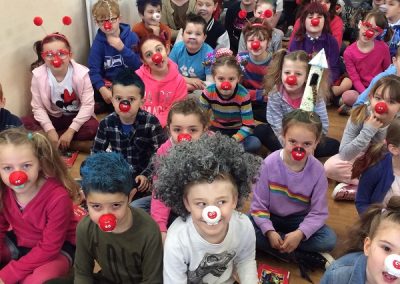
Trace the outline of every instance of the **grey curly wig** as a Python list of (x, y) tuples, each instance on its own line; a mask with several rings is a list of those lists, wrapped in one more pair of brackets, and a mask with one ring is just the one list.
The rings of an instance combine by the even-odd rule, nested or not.
[(155, 182), (155, 197), (161, 200), (177, 214), (184, 218), (188, 216), (189, 214), (184, 205), (183, 199), (186, 193), (186, 189), (192, 184), (206, 182), (210, 183), (217, 179), (224, 179), (229, 178), (237, 188), (238, 196), (238, 203), (237, 208), (240, 208), (245, 198), (248, 197), (251, 191), (251, 184), (255, 181), (262, 159), (249, 153), (244, 152), (243, 147), (233, 139), (217, 132), (215, 135), (203, 135), (198, 141), (181, 143), (173, 147), (167, 155), (155, 158), (157, 180)]

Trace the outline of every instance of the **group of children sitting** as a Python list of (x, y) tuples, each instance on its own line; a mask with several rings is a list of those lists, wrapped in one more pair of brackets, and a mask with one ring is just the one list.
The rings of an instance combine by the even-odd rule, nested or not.
[[(397, 116), (400, 110), (399, 50), (392, 49), (396, 25), (400, 18), (400, 1), (390, 0), (385, 4), (386, 17), (377, 7), (358, 23), (359, 39), (344, 50), (345, 73), (340, 63), (343, 30), (337, 28), (340, 19), (335, 1), (325, 0), (305, 3), (294, 28), (288, 50), (280, 49), (283, 33), (275, 27), (282, 11), (282, 2), (243, 0), (228, 8), (225, 27), (213, 18), (218, 2), (212, 0), (178, 1), (139, 0), (137, 4), (142, 21), (132, 28), (121, 22), (118, 3), (112, 0), (99, 0), (91, 10), (99, 28), (89, 54), (88, 68), (74, 61), (70, 43), (64, 35), (55, 32), (34, 44), (39, 57), (32, 65), (32, 115), (20, 119), (5, 110), (5, 100), (0, 87), (0, 169), (2, 197), (0, 220), (0, 283), (164, 283), (258, 283), (255, 255), (257, 249), (285, 260), (304, 264), (313, 258), (319, 268), (329, 267), (321, 283), (375, 283), (399, 281), (400, 245), (398, 235), (400, 231), (400, 120)], [(328, 217), (327, 192), (327, 177), (339, 182), (333, 193), (335, 200), (354, 200), (360, 217), (346, 251), (350, 253), (334, 262), (329, 253), (336, 245), (336, 234), (325, 223)], [(344, 107), (354, 105), (340, 142), (326, 136), (330, 125), (326, 105), (341, 96)], [(71, 178), (58, 152), (72, 149), (92, 154), (82, 163), (80, 186)], [(309, 60), (323, 48), (329, 67), (321, 72), (318, 84), (310, 75)], [(302, 108), (308, 84), (312, 85), (312, 111)], [(252, 199), (248, 215), (238, 212), (251, 193)], [(263, 160), (257, 155), (262, 144), (272, 152)], [(96, 111), (112, 111), (98, 123)], [(68, 278), (59, 278), (67, 275), (73, 264), (75, 273)], [(323, 166), (318, 157), (330, 157)], [(95, 272), (95, 261), (101, 269)]]

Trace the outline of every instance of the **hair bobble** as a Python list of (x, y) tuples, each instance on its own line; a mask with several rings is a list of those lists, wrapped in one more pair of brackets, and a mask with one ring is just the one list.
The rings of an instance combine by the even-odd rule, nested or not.
[[(205, 66), (208, 66), (213, 65), (218, 58), (226, 56), (233, 56), (233, 52), (230, 49), (226, 48), (221, 48), (215, 51), (211, 52), (209, 52), (206, 56), (206, 58), (204, 62), (201, 63)], [(237, 62), (243, 70), (243, 65), (246, 65), (248, 61), (248, 55), (241, 55), (243, 56), (238, 55), (235, 57)]]
[(33, 140), (33, 136), (32, 132), (28, 132), (27, 136), (28, 140), (32, 141)]

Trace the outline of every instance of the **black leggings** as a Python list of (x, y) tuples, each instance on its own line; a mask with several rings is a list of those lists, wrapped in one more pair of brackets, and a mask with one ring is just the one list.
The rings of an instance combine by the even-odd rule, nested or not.
[[(266, 124), (262, 124), (257, 126), (254, 131), (253, 135), (259, 139), (263, 145), (273, 152), (282, 148), (282, 146), (271, 127), (267, 122)], [(328, 137), (323, 137), (315, 150), (314, 155), (316, 158), (325, 157), (329, 157), (334, 155), (338, 153), (340, 142), (335, 139)]]

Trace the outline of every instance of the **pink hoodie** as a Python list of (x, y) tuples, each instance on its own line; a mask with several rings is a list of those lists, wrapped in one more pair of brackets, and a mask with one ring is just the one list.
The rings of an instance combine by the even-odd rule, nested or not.
[(187, 89), (185, 80), (179, 72), (176, 63), (169, 59), (168, 60), (169, 73), (161, 80), (154, 79), (148, 66), (142, 65), (135, 73), (144, 81), (145, 87), (145, 101), (143, 107), (141, 108), (156, 116), (159, 120), (162, 127), (166, 127), (167, 116), (170, 109), (174, 102), (182, 100), (187, 97)]

